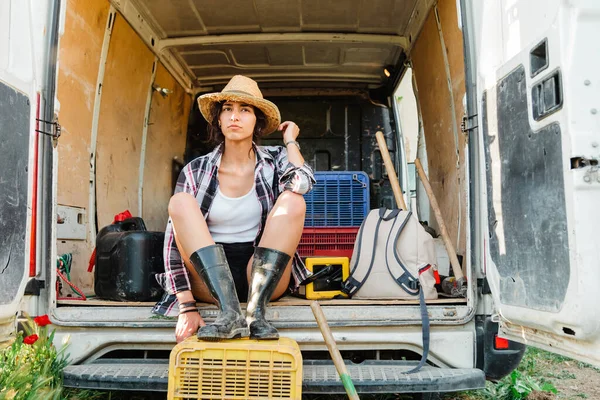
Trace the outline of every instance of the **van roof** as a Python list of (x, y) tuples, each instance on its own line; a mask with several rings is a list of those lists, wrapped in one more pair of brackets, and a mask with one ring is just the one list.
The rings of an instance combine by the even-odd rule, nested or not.
[(261, 83), (261, 87), (342, 87), (373, 89), (388, 85), (397, 78), (403, 62), (423, 23), (432, 0), (357, 0), (335, 1), (307, 0), (191, 0), (187, 1), (135, 0), (139, 14), (157, 36), (156, 50), (161, 54), (167, 53), (181, 65), (198, 91), (220, 89), (234, 74), (248, 75)]

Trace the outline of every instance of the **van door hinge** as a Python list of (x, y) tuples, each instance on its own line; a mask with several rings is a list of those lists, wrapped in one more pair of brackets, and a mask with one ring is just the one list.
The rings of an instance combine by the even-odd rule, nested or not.
[(34, 279), (29, 280), (25, 288), (25, 290), (24, 294), (27, 295), (31, 295), (38, 296), (40, 295), (40, 291), (41, 289), (45, 289), (45, 281), (43, 280), (39, 280), (34, 278)]
[(501, 317), (499, 313), (494, 313), (490, 316), (490, 320), (495, 323), (499, 323), (498, 324), (501, 322)]
[(61, 126), (56, 118), (54, 121), (48, 121), (40, 119), (37, 119), (38, 122), (42, 122), (46, 124), (51, 125), (51, 132), (48, 132), (36, 129), (36, 132), (50, 136), (55, 140), (57, 140), (61, 135)]
[(478, 127), (477, 122), (477, 114), (474, 114), (470, 116), (464, 115), (462, 119), (461, 126), (461, 130), (463, 133), (467, 133), (467, 132), (475, 129)]

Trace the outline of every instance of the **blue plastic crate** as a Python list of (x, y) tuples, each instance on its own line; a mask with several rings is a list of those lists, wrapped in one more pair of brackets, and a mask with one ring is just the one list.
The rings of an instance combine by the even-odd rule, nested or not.
[(304, 196), (307, 207), (305, 222), (306, 227), (325, 227), (360, 226), (369, 211), (369, 179), (366, 173), (362, 171), (345, 171), (335, 172), (327, 171), (325, 172), (315, 172), (316, 183), (311, 191)]

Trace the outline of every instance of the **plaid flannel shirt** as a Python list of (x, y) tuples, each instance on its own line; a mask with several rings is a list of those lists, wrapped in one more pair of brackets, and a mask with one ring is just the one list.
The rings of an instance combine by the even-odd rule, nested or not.
[[(259, 146), (253, 145), (256, 154), (255, 179), (255, 191), (262, 210), (258, 233), (253, 244), (258, 245), (268, 215), (281, 191), (288, 190), (300, 194), (304, 194), (310, 191), (315, 181), (312, 169), (307, 164), (297, 167), (288, 161), (286, 148), (281, 146)], [(218, 183), (217, 175), (223, 151), (223, 144), (219, 144), (210, 154), (196, 158), (185, 166), (178, 177), (175, 193), (184, 192), (192, 194), (197, 200), (204, 217), (208, 217), (212, 203), (217, 193)], [(165, 290), (163, 297), (153, 308), (152, 313), (164, 315), (176, 315), (178, 301), (175, 294), (182, 291), (191, 290), (190, 278), (175, 242), (172, 222), (169, 217), (166, 229), (163, 254), (165, 267), (165, 273), (156, 275), (157, 280)], [(310, 274), (296, 252), (293, 259), (292, 276), (289, 287), (294, 291)]]

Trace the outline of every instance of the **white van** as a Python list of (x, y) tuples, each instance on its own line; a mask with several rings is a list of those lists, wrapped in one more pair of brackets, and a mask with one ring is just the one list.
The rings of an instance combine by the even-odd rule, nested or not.
[[(316, 170), (365, 171), (370, 177), (371, 208), (392, 204), (392, 191), (376, 145), (375, 132), (383, 129), (407, 198), (414, 194), (413, 211), (439, 231), (425, 193), (416, 184), (407, 146), (408, 135), (418, 138), (417, 145), (457, 254), (461, 255), (468, 282), (467, 298), (442, 298), (428, 303), (432, 339), (426, 368), (409, 376), (399, 373), (418, 360), (423, 352), (419, 301), (324, 300), (321, 304), (359, 392), (444, 392), (484, 387), (485, 379), (498, 379), (517, 367), (526, 343), (600, 366), (600, 309), (597, 305), (600, 276), (600, 176), (598, 162), (600, 155), (600, 3), (592, 0), (458, 0), (374, 0), (368, 1), (266, 0), (214, 1), (102, 0), (0, 1), (0, 333), (3, 340), (10, 339), (23, 315), (50, 315), (59, 345), (69, 334), (70, 365), (65, 372), (66, 385), (93, 388), (166, 391), (169, 350), (175, 345), (175, 320), (151, 315), (153, 302), (117, 302), (95, 298), (93, 276), (87, 269), (98, 231), (124, 210), (143, 218), (149, 231), (164, 231), (173, 177), (180, 165), (203, 153), (204, 124), (195, 104), (197, 94), (220, 90), (233, 74), (245, 74), (257, 80), (267, 97), (279, 105), (284, 118), (298, 122), (303, 153)], [(267, 315), (281, 333), (299, 342), (304, 357), (304, 393), (343, 392), (307, 300), (290, 297), (271, 304)], [(402, 132), (395, 90), (410, 67), (418, 110), (418, 132)], [(84, 302), (64, 284), (57, 293), (57, 257), (72, 254), (70, 281), (89, 297)], [(215, 317), (215, 307), (205, 306), (201, 313), (207, 321)], [(264, 143), (277, 144), (279, 139), (269, 137)]]

